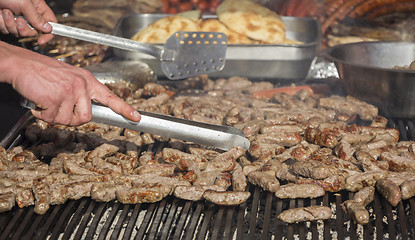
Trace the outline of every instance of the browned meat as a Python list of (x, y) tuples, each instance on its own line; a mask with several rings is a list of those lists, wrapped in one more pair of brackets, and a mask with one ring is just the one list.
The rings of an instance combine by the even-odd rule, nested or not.
[(315, 198), (323, 196), (325, 193), (324, 189), (320, 186), (315, 184), (300, 184), (288, 183), (290, 184), (283, 185), (279, 187), (275, 193), (276, 197), (283, 199), (284, 198)]
[(153, 152), (150, 151), (146, 151), (142, 153), (138, 160), (139, 164), (137, 165), (141, 166), (145, 165), (150, 162), (154, 162), (155, 161), (155, 157)]
[(298, 133), (302, 135), (304, 134), (304, 127), (299, 124), (279, 124), (277, 125), (266, 125), (261, 127), (260, 129), (260, 133), (264, 134), (266, 133), (279, 132)]
[(116, 191), (119, 190), (124, 190), (129, 186), (124, 185), (120, 185), (111, 183), (103, 182), (105, 183), (94, 183), (91, 188), (90, 192), (91, 196), (91, 199), (93, 199), (96, 201), (104, 202), (108, 202), (113, 200), (116, 199)]
[(31, 189), (27, 188), (20, 188), (22, 189), (17, 189), (15, 199), (17, 205), (21, 208), (29, 206), (34, 205), (35, 201), (33, 194)]
[(267, 160), (272, 158), (280, 154), (285, 151), (285, 147), (282, 146), (277, 144), (259, 143), (252, 142), (248, 151), (249, 155), (253, 157), (258, 160)]
[(188, 148), (190, 153), (196, 155), (200, 156), (200, 157), (204, 158), (209, 161), (212, 160), (217, 157), (220, 153), (216, 151), (199, 147), (191, 146), (189, 147)]
[(317, 179), (317, 180), (326, 178), (334, 175), (337, 174), (335, 170), (336, 169), (330, 168), (328, 167), (316, 162), (310, 161), (300, 161), (293, 164), (291, 169), (294, 174), (300, 175), (307, 178)]
[(105, 143), (100, 146), (96, 148), (88, 153), (85, 159), (87, 161), (92, 161), (93, 158), (103, 158), (107, 156), (111, 155), (117, 152), (120, 149), (116, 146), (111, 144)]
[(312, 184), (316, 184), (322, 187), (325, 191), (332, 192), (337, 192), (343, 189), (345, 189), (345, 176), (341, 175), (334, 175), (327, 178), (320, 180), (316, 180), (308, 178), (299, 178), (296, 182), (296, 183), (303, 184), (308, 183)]
[(125, 175), (132, 174), (134, 170), (138, 165), (138, 160), (137, 156), (131, 156), (125, 155), (121, 153), (118, 153), (114, 155), (114, 156), (106, 158), (105, 161), (114, 165), (121, 167), (121, 173)]
[(279, 144), (279, 145), (289, 147), (294, 146), (300, 143), (302, 139), (300, 134), (296, 133), (288, 132), (268, 132), (270, 133), (259, 134), (255, 137), (254, 141), (258, 143)]
[(134, 173), (140, 174), (140, 175), (152, 173), (155, 174), (162, 176), (167, 176), (173, 174), (176, 168), (176, 166), (172, 164), (166, 163), (150, 163), (152, 164), (147, 164), (139, 167), (134, 170)]
[(210, 185), (190, 186), (186, 186), (180, 185), (175, 187), (173, 194), (175, 197), (186, 200), (194, 201), (198, 201), (202, 199), (203, 197), (204, 192), (208, 190), (220, 191), (224, 191), (226, 190), (217, 185)]
[(208, 163), (206, 159), (197, 155), (195, 155), (183, 152), (179, 150), (171, 148), (163, 148), (162, 152), (163, 158), (163, 160), (169, 163), (175, 164), (180, 170), (186, 170), (184, 171), (191, 170), (196, 171), (205, 169)]
[(34, 212), (38, 214), (44, 214), (49, 209), (50, 205), (50, 192), (46, 177), (40, 177), (33, 180), (33, 185), (32, 189), (35, 199), (35, 205)]
[(305, 207), (290, 209), (284, 211), (278, 215), (278, 219), (279, 219), (285, 222), (290, 223), (309, 221), (326, 220), (331, 218), (332, 213), (330, 207), (322, 206), (311, 206), (309, 207)]
[(65, 159), (63, 163), (63, 166), (65, 173), (69, 174), (84, 175), (92, 175), (99, 174), (82, 167), (75, 162), (69, 159)]
[(359, 162), (359, 163), (365, 172), (374, 171), (387, 171), (389, 167), (389, 164), (385, 164), (387, 165), (383, 164), (388, 162), (384, 161), (379, 161), (367, 152), (363, 151), (358, 151), (356, 154), (356, 158)]
[(411, 181), (406, 181), (401, 184), (400, 187), (401, 191), (402, 199), (408, 199), (414, 196), (415, 196), (415, 180), (409, 180)]
[(104, 159), (98, 158), (97, 157), (92, 159), (91, 158), (92, 167), (89, 167), (88, 170), (95, 172), (99, 174), (104, 174), (117, 176), (115, 175), (121, 175), (122, 171), (122, 170), (121, 166), (118, 166), (109, 162), (102, 160)]
[(369, 213), (367, 209), (360, 203), (353, 200), (347, 200), (341, 204), (343, 211), (351, 217), (355, 223), (364, 225), (368, 223), (369, 221)]
[(80, 182), (75, 182), (67, 185), (69, 199), (77, 200), (84, 197), (90, 197), (92, 185), (96, 182), (88, 181), (78, 181)]
[(204, 170), (209, 171), (217, 171), (228, 172), (233, 170), (235, 166), (236, 162), (237, 159), (245, 154), (245, 150), (243, 148), (239, 147), (234, 147), (228, 151), (221, 154), (216, 157), (207, 163), (206, 169)]
[(65, 185), (67, 184), (52, 184), (49, 186), (50, 190), (50, 205), (64, 204), (69, 198), (68, 187)]
[[(243, 164), (243, 171), (245, 174), (246, 175), (250, 172), (259, 170), (260, 169), (265, 165), (267, 161), (265, 160), (256, 160), (258, 161), (250, 162), (248, 161), (247, 163)], [(241, 159), (243, 159), (242, 157)]]
[(400, 156), (389, 152), (385, 152), (381, 154), (380, 159), (383, 160), (387, 161), (389, 165), (389, 170), (393, 171), (397, 171), (399, 172), (404, 171), (415, 170), (415, 158), (406, 157), (404, 156)]
[(350, 175), (350, 176), (346, 178), (346, 189), (350, 191), (355, 192), (365, 187), (370, 186), (375, 186), (377, 180), (382, 178), (388, 174), (384, 171), (372, 171), (368, 172), (365, 172), (353, 175)]
[(334, 152), (338, 157), (344, 160), (348, 160), (352, 158), (355, 151), (355, 150), (349, 142), (342, 140), (341, 140), (339, 144), (335, 147)]
[(375, 187), (371, 186), (367, 187), (364, 187), (354, 194), (353, 199), (356, 202), (364, 206), (366, 206), (374, 200)]
[(231, 173), (232, 173), (232, 190), (235, 191), (245, 191), (247, 187), (247, 180), (242, 168), (239, 163), (237, 163)]
[(143, 144), (143, 139), (140, 132), (128, 129), (125, 129), (124, 132), (124, 136), (126, 136), (127, 141), (131, 141), (132, 142), (138, 146), (142, 146)]
[(202, 171), (198, 173), (197, 172), (197, 177), (195, 182), (192, 184), (197, 186), (200, 185), (214, 185), (214, 183), (217, 177), (220, 173), (219, 171)]
[(268, 191), (272, 192), (276, 192), (280, 186), (280, 183), (276, 177), (260, 171), (255, 171), (251, 172), (247, 175), (248, 177), (249, 182), (255, 185), (259, 186)]
[(225, 173), (219, 173), (216, 178), (214, 184), (215, 185), (219, 186), (224, 189), (226, 190), (227, 189), (232, 185), (232, 174), (227, 172), (223, 172)]
[(293, 173), (290, 166), (286, 163), (287, 161), (283, 163), (282, 163), (280, 168), (275, 172), (275, 176), (279, 179), (283, 181), (293, 182), (297, 182), (299, 178), (299, 177), (297, 174)]
[(170, 186), (158, 183), (154, 183), (150, 184), (142, 184), (136, 185), (131, 188), (125, 189), (120, 189), (116, 190), (116, 194), (118, 201), (124, 204), (150, 203), (158, 202), (168, 195), (169, 195), (172, 190)]
[(172, 174), (167, 176), (167, 177), (181, 181), (185, 181), (190, 183), (194, 183), (196, 181), (197, 177), (197, 175), (195, 171), (185, 171), (187, 172), (182, 171), (180, 172), (176, 172)]
[(385, 128), (386, 127), (388, 122), (387, 118), (383, 117), (378, 115), (378, 116), (375, 117), (371, 123), (370, 126), (373, 127)]
[(245, 135), (248, 139), (256, 135), (257, 135), (261, 128), (265, 123), (265, 121), (263, 120), (254, 120), (249, 122), (243, 127), (242, 131), (243, 131)]
[(10, 210), (14, 207), (15, 203), (15, 195), (13, 192), (9, 192), (9, 193), (0, 194), (0, 212), (5, 212)]
[(401, 200), (401, 191), (398, 185), (397, 185), (392, 181), (386, 178), (381, 178), (383, 179), (379, 179), (376, 183), (376, 188), (379, 193), (393, 206), (397, 206), (397, 205)]
[(246, 192), (226, 191), (222, 191), (206, 190), (203, 194), (203, 198), (207, 201), (214, 203), (218, 205), (223, 205), (227, 206), (238, 205), (246, 201), (250, 196), (250, 192)]

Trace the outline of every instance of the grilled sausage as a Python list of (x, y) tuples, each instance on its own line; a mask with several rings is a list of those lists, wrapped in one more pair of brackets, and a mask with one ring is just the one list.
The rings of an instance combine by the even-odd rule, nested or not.
[(9, 193), (0, 194), (0, 212), (3, 212), (11, 210), (14, 207), (15, 203), (15, 195), (13, 192), (9, 192)]
[(193, 201), (198, 201), (202, 199), (203, 198), (203, 194), (208, 190), (221, 191), (225, 191), (225, 189), (217, 185), (213, 185), (195, 186), (189, 186), (179, 185), (181, 186), (176, 186), (173, 193), (174, 196), (181, 199)]
[(363, 188), (354, 194), (353, 199), (355, 202), (359, 203), (364, 206), (366, 206), (374, 200), (374, 198), (375, 188), (372, 186), (367, 187)]
[(284, 211), (278, 215), (278, 219), (288, 223), (311, 221), (323, 220), (330, 219), (332, 214), (330, 207), (322, 206), (308, 206), (310, 207), (305, 207), (289, 209)]
[(396, 184), (392, 181), (386, 178), (381, 178), (383, 179), (379, 179), (376, 183), (376, 188), (381, 195), (393, 206), (397, 206), (397, 205), (401, 200), (401, 191), (398, 185)]
[(346, 213), (353, 219), (355, 223), (361, 224), (363, 225), (368, 223), (369, 221), (369, 213), (364, 206), (360, 203), (353, 200), (347, 200), (341, 204), (343, 211)]
[(284, 185), (283, 185), (278, 188), (275, 193), (276, 197), (283, 199), (284, 198), (316, 198), (324, 195), (325, 193), (324, 189), (320, 186), (316, 184), (297, 184), (292, 183)]
[(203, 193), (203, 198), (208, 201), (214, 203), (218, 205), (223, 205), (227, 206), (238, 205), (246, 201), (250, 196), (250, 192), (244, 192), (226, 191), (220, 192), (218, 191), (208, 190)]
[(272, 192), (276, 192), (277, 190), (280, 186), (280, 184), (278, 180), (275, 176), (272, 176), (264, 172), (258, 171), (253, 171), (255, 172), (250, 172), (248, 175), (248, 180), (253, 184), (259, 186), (268, 191)]
[(47, 183), (46, 177), (39, 177), (33, 180), (33, 185), (32, 189), (35, 199), (35, 205), (34, 212), (38, 214), (44, 214), (49, 209), (50, 205), (50, 192), (49, 187)]
[(406, 181), (401, 184), (400, 186), (402, 197), (402, 199), (408, 199), (414, 196), (415, 196), (415, 180), (409, 180), (411, 181)]

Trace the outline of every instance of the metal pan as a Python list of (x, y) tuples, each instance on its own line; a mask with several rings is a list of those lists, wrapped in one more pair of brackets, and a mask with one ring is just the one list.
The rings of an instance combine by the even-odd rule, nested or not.
[(411, 62), (415, 60), (415, 42), (361, 42), (357, 43), (346, 44), (328, 48), (323, 51), (321, 56), (335, 64), (340, 78), (345, 88), (347, 94), (375, 105), (380, 109), (382, 114), (390, 117), (403, 118), (415, 118), (415, 71), (393, 69), (397, 66), (401, 67), (410, 65)]
[[(226, 63), (224, 68), (219, 72), (209, 74), (209, 76), (215, 78), (222, 77), (227, 78), (235, 76), (241, 76), (261, 80), (272, 80), (279, 79), (295, 81), (296, 80), (304, 80), (307, 74), (314, 57), (319, 53), (321, 42), (321, 33), (318, 21), (308, 18), (281, 17), (286, 27), (286, 34), (289, 39), (300, 41), (303, 44), (294, 45), (280, 44), (252, 45), (246, 44), (228, 45), (226, 53)], [(137, 32), (158, 19), (168, 16), (167, 14), (135, 14), (122, 17), (118, 22), (114, 30), (113, 34), (120, 37), (126, 38), (130, 38)], [(126, 51), (118, 49), (114, 49), (115, 56), (120, 59), (135, 60), (139, 60), (148, 64), (154, 71), (155, 75), (162, 79), (164, 76), (159, 64), (155, 58), (144, 54)], [(213, 15), (203, 15), (202, 19), (213, 18), (217, 17)]]

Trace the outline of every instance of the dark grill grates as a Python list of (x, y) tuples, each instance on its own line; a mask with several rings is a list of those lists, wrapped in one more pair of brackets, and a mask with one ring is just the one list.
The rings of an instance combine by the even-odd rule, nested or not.
[[(69, 201), (63, 205), (52, 206), (45, 215), (38, 215), (33, 212), (33, 207), (21, 209), (15, 207), (11, 212), (0, 213), (0, 239), (176, 239), (311, 239), (415, 239), (415, 198), (403, 201), (396, 207), (392, 207), (382, 196), (376, 194), (374, 202), (369, 207), (371, 221), (364, 226), (354, 224), (341, 210), (340, 204), (344, 201), (353, 197), (353, 193), (345, 191), (337, 193), (328, 193), (323, 197), (316, 199), (310, 199), (284, 200), (278, 199), (271, 193), (263, 191), (259, 188), (250, 186), (252, 196), (247, 202), (239, 206), (229, 207), (218, 206), (204, 202), (189, 202), (170, 197), (164, 199), (160, 202), (152, 204), (123, 205), (116, 201), (105, 203), (101, 203), (88, 199), (83, 199), (76, 201)], [(309, 222), (294, 224), (287, 224), (277, 219), (278, 214), (285, 209), (312, 205), (323, 205), (332, 207), (333, 217), (328, 221)], [(401, 132), (401, 140), (413, 140), (415, 136), (415, 126), (414, 121), (395, 119), (390, 121), (390, 126), (398, 128)]]
[[(247, 202), (240, 206), (230, 207), (222, 207), (202, 202), (194, 203), (169, 197), (156, 204), (123, 205), (117, 202), (99, 203), (86, 199), (75, 201), (70, 201), (63, 205), (54, 206), (44, 215), (38, 215), (33, 212), (33, 207), (22, 209), (16, 208), (10, 212), (1, 214), (0, 219), (1, 232), (0, 239), (140, 239), (289, 239), (374, 239), (414, 239), (415, 199), (401, 202), (395, 209), (380, 196), (376, 194), (374, 203), (370, 206), (371, 212), (371, 222), (365, 226), (359, 226), (350, 222), (349, 218), (343, 214), (339, 204), (353, 195), (345, 191), (334, 194), (327, 194), (322, 198), (310, 200), (305, 199), (283, 201), (277, 198), (271, 193), (252, 187), (253, 197)], [(287, 224), (276, 219), (277, 215), (283, 210), (290, 208), (320, 204), (331, 206), (335, 212), (335, 217), (327, 221), (322, 222)]]

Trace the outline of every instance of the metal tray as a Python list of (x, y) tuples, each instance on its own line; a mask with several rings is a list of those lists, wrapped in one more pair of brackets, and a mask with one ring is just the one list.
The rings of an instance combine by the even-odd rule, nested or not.
[[(228, 45), (226, 56), (226, 61), (224, 70), (208, 75), (213, 78), (239, 76), (247, 77), (253, 80), (271, 80), (275, 79), (284, 80), (304, 80), (306, 77), (314, 57), (318, 54), (321, 44), (321, 32), (319, 22), (309, 18), (281, 17), (286, 27), (286, 37), (293, 40), (301, 41), (303, 43), (298, 45), (276, 44), (252, 45), (243, 44)], [(122, 17), (118, 22), (113, 32), (114, 35), (126, 38), (130, 38), (137, 32), (158, 19), (168, 16), (167, 14), (135, 14)], [(151, 67), (158, 78), (166, 78), (162, 72), (159, 61), (153, 57), (145, 54), (117, 49), (114, 49), (115, 57), (126, 60), (139, 60), (145, 62)], [(203, 15), (202, 18), (217, 18), (213, 15)]]
[(383, 115), (390, 117), (409, 118), (415, 118), (415, 95), (413, 94), (415, 90), (415, 71), (411, 70), (402, 70), (394, 69), (395, 66), (403, 66), (408, 65), (415, 60), (415, 42), (360, 42), (341, 45), (325, 49), (322, 53), (322, 57), (335, 64), (340, 78), (346, 90), (347, 94), (368, 102), (375, 105), (381, 110)]

